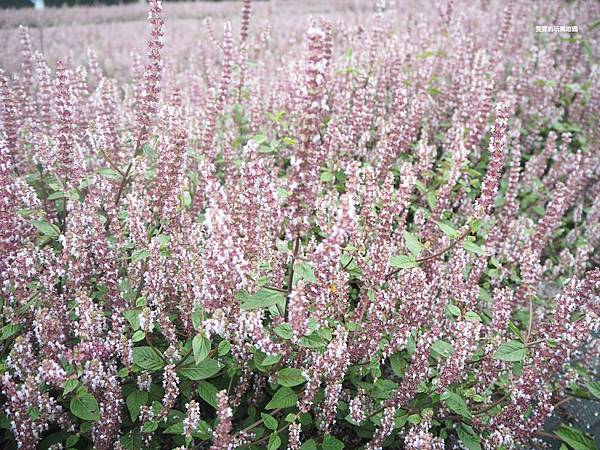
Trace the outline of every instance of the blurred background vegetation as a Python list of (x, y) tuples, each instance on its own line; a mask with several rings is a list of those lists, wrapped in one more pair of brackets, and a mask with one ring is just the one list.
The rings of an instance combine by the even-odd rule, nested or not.
[[(78, 5), (113, 5), (135, 3), (145, 0), (44, 0), (45, 7), (75, 6)], [(33, 4), (32, 0), (0, 0), (0, 8), (33, 8)], [(179, 0), (163, 0), (163, 2), (168, 2), (177, 1)], [(209, 0), (212, 1), (222, 1), (220, 0)]]

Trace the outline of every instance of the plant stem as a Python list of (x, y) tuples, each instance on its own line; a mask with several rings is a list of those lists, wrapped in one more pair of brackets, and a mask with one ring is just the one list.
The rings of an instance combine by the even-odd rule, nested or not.
[(292, 290), (294, 270), (294, 265), (298, 255), (300, 244), (300, 239), (298, 236), (295, 240), (294, 245), (291, 264), (286, 287), (287, 291), (286, 299), (284, 307), (284, 311), (286, 319), (288, 315), (288, 309), (287, 307)]

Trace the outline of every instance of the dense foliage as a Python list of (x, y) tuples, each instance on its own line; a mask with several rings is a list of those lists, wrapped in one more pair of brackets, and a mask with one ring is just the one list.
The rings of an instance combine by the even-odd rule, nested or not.
[[(69, 58), (51, 64), (32, 44), (27, 28), (21, 28), (20, 71), (0, 74), (0, 283), (0, 403), (3, 448), (136, 449), (144, 448), (277, 449), (508, 449), (521, 444), (543, 447), (540, 437), (560, 440), (564, 448), (595, 449), (594, 439), (565, 420), (552, 435), (542, 430), (548, 417), (575, 398), (600, 399), (597, 332), (600, 326), (598, 247), (600, 240), (600, 83), (597, 62), (598, 29), (586, 20), (600, 12), (596, 2), (552, 3), (552, 17), (541, 16), (546, 2), (448, 2), (438, 6), (438, 15), (418, 16), (381, 4), (358, 24), (349, 12), (292, 26), (290, 17), (252, 31), (250, 0), (242, 2), (240, 27), (224, 22), (222, 35), (210, 19), (205, 23), (213, 53), (204, 53), (204, 61), (165, 61), (164, 24), (160, 1), (151, 0), (147, 60), (132, 54), (132, 73), (124, 83), (103, 73), (95, 51), (79, 67)], [(535, 33), (539, 24), (578, 25), (579, 32)]]

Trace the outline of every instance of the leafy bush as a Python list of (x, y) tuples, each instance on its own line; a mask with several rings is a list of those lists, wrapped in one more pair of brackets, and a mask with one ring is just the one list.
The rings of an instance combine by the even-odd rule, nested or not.
[[(597, 66), (591, 64), (599, 47), (597, 32), (580, 24), (581, 34), (534, 33), (537, 10), (530, 4), (488, 4), (485, 14), (469, 2), (445, 5), (436, 17), (414, 23), (408, 14), (398, 23), (397, 11), (378, 9), (363, 25), (352, 26), (349, 13), (336, 25), (324, 18), (312, 19), (304, 35), (305, 51), (293, 51), (293, 28), (270, 43), (269, 32), (250, 34), (250, 1), (243, 2), (239, 38), (226, 21), (222, 38), (206, 23), (221, 59), (206, 63), (203, 73), (163, 66), (163, 22), (160, 1), (150, 1), (148, 59), (144, 69), (134, 54), (130, 82), (119, 84), (102, 73), (93, 54), (88, 65), (75, 68), (60, 60), (52, 71), (22, 28), (22, 70), (11, 77), (0, 76), (2, 125), (0, 178), (2, 327), (0, 331), (3, 446), (7, 448), (138, 448), (440, 449), (459, 444), (469, 449), (507, 449), (549, 436), (574, 449), (595, 449), (594, 440), (566, 419), (553, 435), (542, 430), (548, 416), (574, 398), (600, 398), (597, 370), (600, 274), (598, 256), (600, 204), (599, 87)], [(559, 20), (592, 16), (592, 2), (560, 10)]]

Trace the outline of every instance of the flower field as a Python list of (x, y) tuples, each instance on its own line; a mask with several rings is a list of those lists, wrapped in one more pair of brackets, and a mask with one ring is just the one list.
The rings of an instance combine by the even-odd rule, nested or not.
[(413, 450), (598, 449), (600, 436), (568, 412), (581, 401), (600, 403), (600, 4), (594, 1), (446, 0), (437, 2), (368, 0), (164, 3), (153, 0), (128, 6), (0, 11), (0, 447), (8, 449)]

